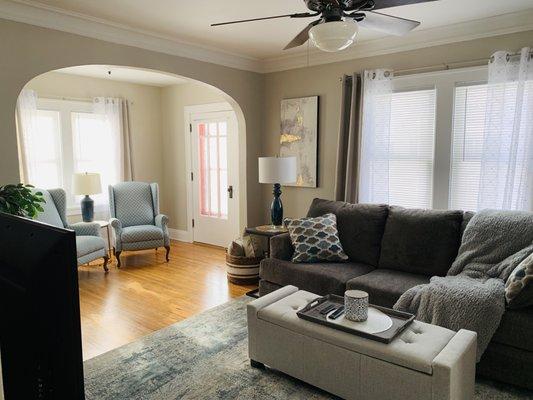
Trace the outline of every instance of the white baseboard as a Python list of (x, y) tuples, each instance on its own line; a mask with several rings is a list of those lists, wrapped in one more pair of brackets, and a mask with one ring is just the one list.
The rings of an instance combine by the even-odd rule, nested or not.
[(171, 239), (190, 243), (192, 242), (192, 234), (189, 232), (185, 230), (181, 230), (170, 228), (168, 228), (169, 234)]

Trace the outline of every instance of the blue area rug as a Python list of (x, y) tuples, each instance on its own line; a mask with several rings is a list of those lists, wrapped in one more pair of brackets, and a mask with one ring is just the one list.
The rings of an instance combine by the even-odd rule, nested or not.
[[(302, 382), (270, 369), (262, 370), (250, 368), (247, 352), (246, 304), (254, 299), (244, 296), (156, 332), (139, 340), (84, 362), (85, 372), (86, 400), (118, 400), (235, 399), (250, 400), (257, 399), (334, 399), (337, 398)], [(480, 380), (476, 385), (476, 399), (518, 400), (533, 398), (533, 393)]]

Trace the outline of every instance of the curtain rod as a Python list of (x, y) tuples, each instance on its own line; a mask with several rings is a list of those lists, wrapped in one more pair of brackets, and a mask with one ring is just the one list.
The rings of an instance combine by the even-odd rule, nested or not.
[[(461, 68), (481, 66), (487, 65), (490, 59), (491, 58), (482, 58), (473, 60), (458, 62), (445, 63), (428, 66), (399, 70), (393, 70), (395, 76), (402, 76), (419, 73), (428, 72), (434, 72), (450, 70)], [(516, 57), (521, 55), (521, 52), (510, 53), (510, 57)], [(533, 51), (531, 51), (529, 55), (533, 55)], [(342, 82), (342, 76), (338, 79)], [(347, 77), (351, 80), (351, 75)]]
[(88, 102), (92, 103), (93, 102), (93, 98), (84, 98), (68, 97), (64, 96), (46, 95), (38, 95), (39, 98), (56, 100), (73, 101), (84, 102)]
[[(42, 95), (38, 95), (39, 98), (55, 100), (72, 101), (80, 102), (93, 103), (93, 98), (82, 98), (62, 96), (48, 95), (44, 94)], [(134, 105), (134, 101), (129, 101), (131, 100), (123, 99), (126, 101), (131, 105)]]

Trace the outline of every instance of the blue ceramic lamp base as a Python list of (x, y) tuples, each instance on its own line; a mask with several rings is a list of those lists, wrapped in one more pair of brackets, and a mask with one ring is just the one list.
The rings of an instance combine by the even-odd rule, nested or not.
[(273, 226), (279, 226), (283, 224), (283, 207), (282, 202), (280, 197), (282, 193), (281, 188), (281, 184), (274, 184), (273, 192), (274, 198), (271, 204), (271, 221)]
[(83, 222), (92, 222), (94, 219), (94, 202), (88, 195), (84, 195), (86, 196), (81, 200), (81, 209)]

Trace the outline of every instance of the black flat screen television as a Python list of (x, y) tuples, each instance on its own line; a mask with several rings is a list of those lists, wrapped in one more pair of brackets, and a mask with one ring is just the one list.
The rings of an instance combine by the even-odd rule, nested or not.
[(5, 400), (41, 399), (52, 400), (66, 399), (73, 400), (84, 399), (84, 387), (79, 298), (75, 234), (70, 231), (23, 218), (0, 213), (0, 345), (3, 385)]

